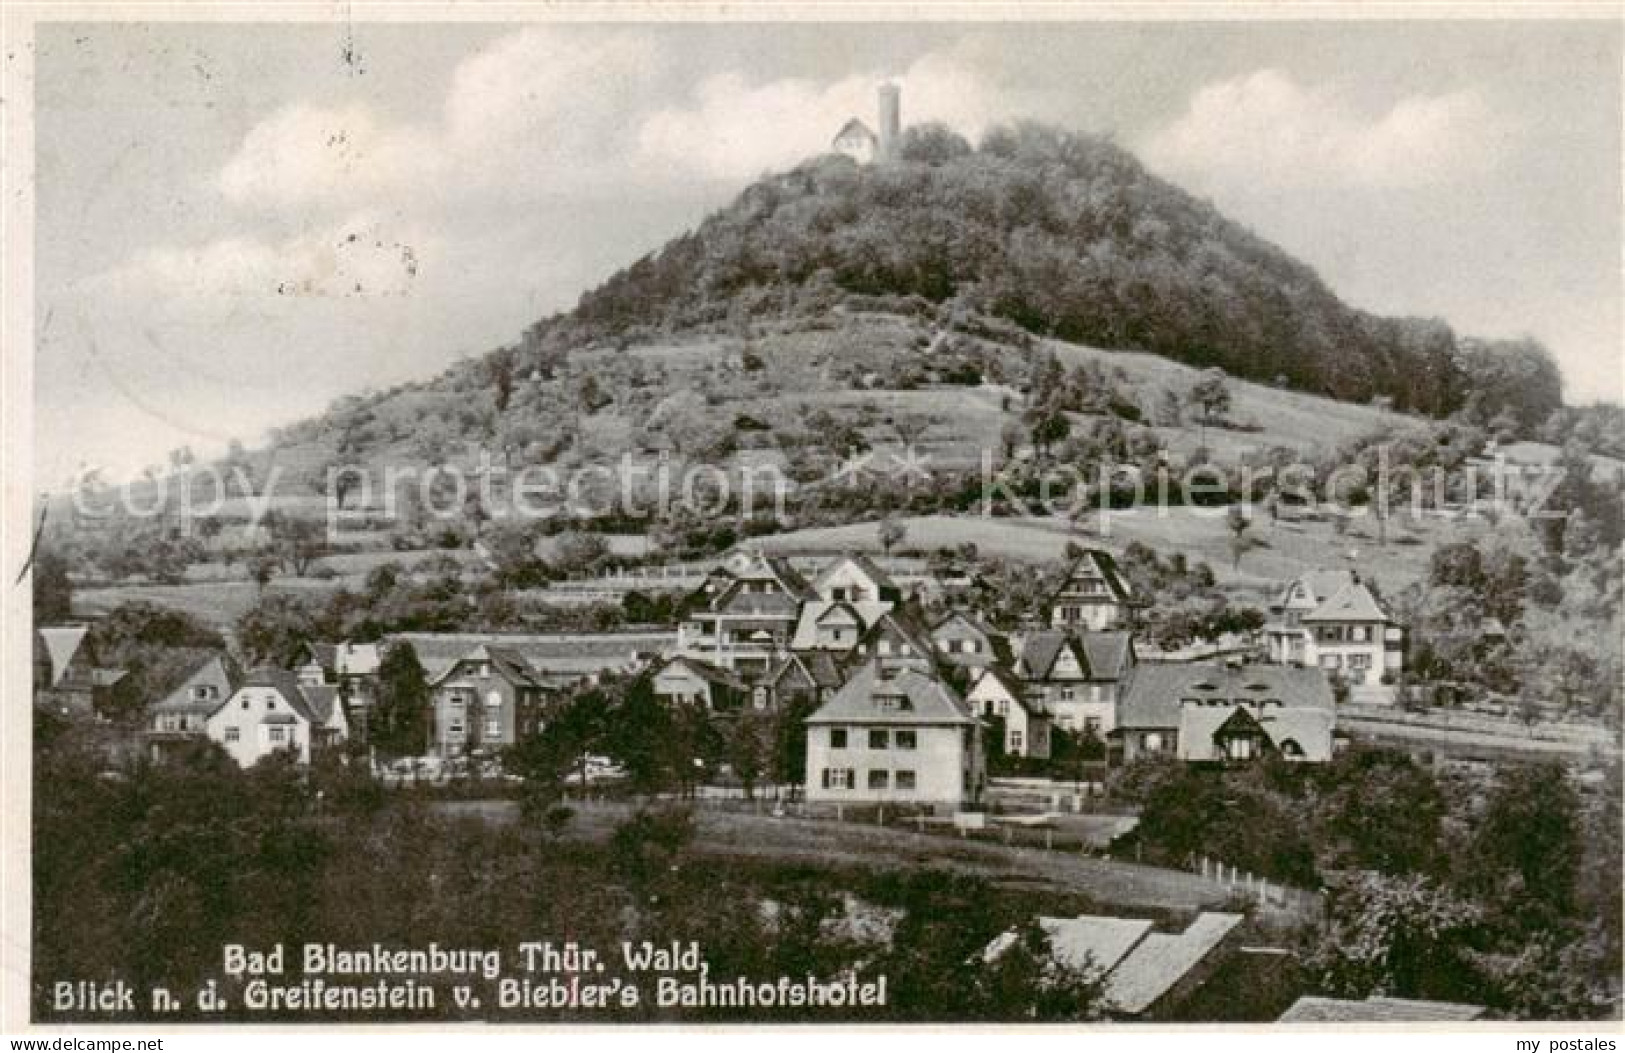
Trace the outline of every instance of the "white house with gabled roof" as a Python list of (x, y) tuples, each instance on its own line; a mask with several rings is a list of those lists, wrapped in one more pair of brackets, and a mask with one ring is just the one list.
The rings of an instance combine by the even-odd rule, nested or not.
[(842, 687), (807, 719), (806, 796), (811, 804), (899, 804), (953, 811), (979, 799), (986, 779), (981, 725), (959, 694), (939, 677), (910, 666), (895, 666), (876, 660), (862, 665)]

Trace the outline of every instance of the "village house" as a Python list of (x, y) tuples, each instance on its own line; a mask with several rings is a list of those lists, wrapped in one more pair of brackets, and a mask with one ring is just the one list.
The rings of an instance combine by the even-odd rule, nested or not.
[(65, 716), (94, 718), (135, 705), (133, 682), (124, 669), (100, 666), (88, 642), (89, 626), (84, 624), (40, 626), (36, 629), (34, 644), (35, 704)]
[(851, 653), (862, 635), (901, 600), (901, 591), (892, 579), (866, 556), (848, 554), (832, 562), (814, 577), (810, 586), (812, 596), (801, 604), (790, 647), (795, 652), (826, 651), (844, 655)]
[(1077, 733), (1091, 733), (1103, 739), (1114, 729), (1122, 684), (1136, 664), (1133, 640), (1128, 632), (1067, 632), (1055, 630), (1041, 630), (1023, 635), (1017, 643), (1014, 673), (1023, 685), (1025, 697), (1044, 708), (1056, 726)]
[(808, 582), (784, 559), (756, 554), (729, 568), (733, 579), (723, 584), (707, 579), (707, 585), (721, 585), (713, 591), (705, 586), (690, 597), (692, 608), (679, 627), (676, 652), (695, 657), (752, 679), (765, 675), (788, 650), (800, 618), (802, 602), (814, 597)]
[(239, 676), (228, 658), (218, 655), (206, 659), (171, 693), (148, 707), (146, 737), (150, 756), (155, 761), (161, 761), (178, 747), (205, 737), (207, 717), (236, 691)]
[(1119, 708), (1115, 735), (1125, 763), (1149, 756), (1196, 762), (1251, 762), (1270, 756), (1311, 763), (1331, 760), (1335, 725), (1335, 705), (1329, 681), (1320, 670), (1276, 665), (1229, 665), (1218, 663), (1144, 663), (1135, 668)]
[(1112, 556), (1103, 550), (1090, 548), (1081, 553), (1069, 569), (1064, 580), (1050, 598), (1050, 627), (1056, 629), (1105, 631), (1127, 626), (1131, 622), (1134, 597), (1126, 578), (1122, 576)]
[(1047, 759), (1051, 753), (1050, 718), (1042, 704), (1028, 699), (1022, 682), (998, 666), (988, 666), (977, 675), (966, 695), (966, 701), (972, 712), (991, 726), (996, 718), (1003, 727), (1003, 752), (1008, 756), (1028, 758)]
[(695, 658), (679, 655), (666, 660), (655, 667), (650, 677), (651, 691), (656, 698), (669, 705), (696, 707), (711, 713), (732, 712), (743, 708), (751, 695), (749, 686), (732, 672)]
[(807, 719), (806, 790), (808, 802), (831, 804), (895, 804), (953, 811), (979, 800), (986, 777), (980, 725), (962, 698), (944, 681), (918, 669), (890, 667), (871, 661), (862, 666), (830, 699)]
[(348, 738), (348, 723), (333, 686), (301, 684), (294, 674), (278, 668), (263, 668), (252, 671), (240, 686), (205, 718), (204, 731), (209, 739), (220, 744), (237, 763), (246, 769), (278, 751), (290, 751), (300, 764), (309, 764), (315, 752), (341, 744)]
[(1009, 666), (1012, 660), (1009, 640), (1005, 635), (995, 631), (973, 612), (955, 609), (937, 621), (929, 630), (939, 661), (964, 668), (974, 675), (994, 665)]
[(821, 704), (829, 699), (845, 680), (845, 674), (836, 659), (828, 653), (815, 651), (810, 653), (793, 653), (785, 657), (775, 669), (753, 687), (753, 706), (758, 709), (781, 709), (803, 704)]
[(479, 754), (513, 745), (535, 725), (542, 695), (542, 683), (521, 654), (511, 648), (481, 643), (434, 673), (429, 680), (433, 712), (430, 751), (444, 758)]
[(1344, 570), (1321, 570), (1307, 573), (1285, 586), (1269, 607), (1269, 619), (1264, 629), (1267, 653), (1271, 662), (1319, 668), (1328, 675), (1340, 677), (1356, 689), (1357, 701), (1392, 702), (1392, 692), (1383, 690), (1383, 680), (1390, 681), (1404, 669), (1404, 633), (1356, 571)]
[(910, 608), (900, 607), (885, 613), (871, 625), (858, 642), (853, 653), (854, 659), (860, 662), (875, 658), (888, 666), (906, 666), (929, 672), (935, 669), (935, 649), (929, 633), (916, 613)]

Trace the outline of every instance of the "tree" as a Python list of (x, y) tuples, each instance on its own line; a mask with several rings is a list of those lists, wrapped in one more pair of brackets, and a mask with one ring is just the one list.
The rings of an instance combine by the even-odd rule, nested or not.
[(500, 414), (507, 411), (515, 385), (517, 368), (517, 350), (511, 347), (500, 349), (490, 354), (485, 361), (489, 380), (492, 386), (495, 409)]
[(66, 560), (51, 548), (42, 544), (36, 553), (33, 565), (33, 621), (36, 626), (53, 624), (66, 621), (71, 617), (72, 599), (72, 586), (68, 574)]
[(283, 665), (291, 661), (300, 646), (319, 637), (317, 612), (298, 597), (287, 593), (278, 592), (262, 596), (235, 622), (234, 635), (238, 646), (250, 665), (268, 663)]
[(1395, 877), (1364, 871), (1331, 896), (1328, 923), (1304, 960), (1318, 988), (1341, 997), (1360, 998), (1375, 994), (1409, 998), (1468, 1001), (1481, 996), (1482, 980), (1472, 964), (1473, 939), (1482, 913), (1424, 876)]
[(401, 642), (389, 647), (378, 668), (378, 693), (369, 723), (370, 741), (380, 754), (387, 758), (420, 756), (427, 752), (430, 739), (430, 725), (433, 717), (430, 692), (424, 670), (411, 643)]
[(877, 527), (877, 538), (884, 552), (889, 555), (894, 547), (902, 543), (907, 533), (906, 526), (894, 518), (888, 517), (881, 520)]
[(1231, 394), (1226, 381), (1226, 376), (1223, 370), (1215, 368), (1205, 371), (1200, 378), (1189, 390), (1188, 400), (1201, 411), (1203, 423), (1213, 423), (1227, 413), (1231, 405)]
[(273, 511), (265, 516), (265, 525), (271, 537), (272, 544), (284, 568), (297, 577), (305, 577), (315, 561), (328, 552), (321, 524), (314, 520)]
[(1578, 795), (1562, 765), (1554, 762), (1507, 768), (1488, 801), (1469, 850), (1472, 864), (1466, 878), (1468, 886), (1500, 908), (1502, 916), (1533, 932), (1550, 928), (1572, 911), (1579, 865), (1583, 852)]
[(1232, 556), (1233, 569), (1239, 570), (1239, 563), (1246, 552), (1259, 545), (1259, 541), (1248, 533), (1252, 525), (1251, 519), (1247, 516), (1240, 506), (1233, 506), (1227, 511), (1226, 524), (1230, 534), (1228, 545)]
[(1051, 448), (1072, 434), (1072, 424), (1064, 413), (1050, 406), (1042, 406), (1029, 415), (1029, 434), (1033, 447), (1041, 457), (1049, 457)]

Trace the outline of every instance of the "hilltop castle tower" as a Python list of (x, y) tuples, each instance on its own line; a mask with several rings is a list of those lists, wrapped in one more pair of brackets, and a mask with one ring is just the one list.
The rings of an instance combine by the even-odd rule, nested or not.
[(893, 83), (885, 83), (878, 88), (879, 134), (878, 152), (880, 160), (887, 161), (894, 160), (900, 149), (900, 87)]
[(901, 136), (900, 101), (901, 88), (889, 81), (878, 88), (878, 136), (860, 119), (854, 116), (845, 123), (832, 141), (833, 150), (851, 157), (860, 164), (893, 160), (900, 154)]

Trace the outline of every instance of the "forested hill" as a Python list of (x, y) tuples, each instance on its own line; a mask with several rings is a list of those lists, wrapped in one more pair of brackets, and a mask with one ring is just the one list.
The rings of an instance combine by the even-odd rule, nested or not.
[(1561, 380), (1548, 354), (1528, 340), (1498, 345), (1461, 341), (1439, 320), (1378, 317), (1343, 304), (1312, 269), (1174, 185), (1153, 176), (1131, 154), (1104, 140), (1025, 123), (993, 130), (975, 147), (940, 125), (909, 129), (899, 163), (862, 167), (841, 156), (825, 156), (761, 180), (704, 223), (585, 294), (574, 312), (539, 322), (526, 337), (531, 346), (642, 336), (832, 306), (851, 294), (906, 296), (1008, 319), (1031, 332), (1104, 347), (1151, 351), (1192, 365), (1221, 367), (1231, 374), (1357, 402), (1387, 395), (1397, 406), (1440, 416), (1460, 408), (1472, 390), (1532, 427), (1561, 403)]

